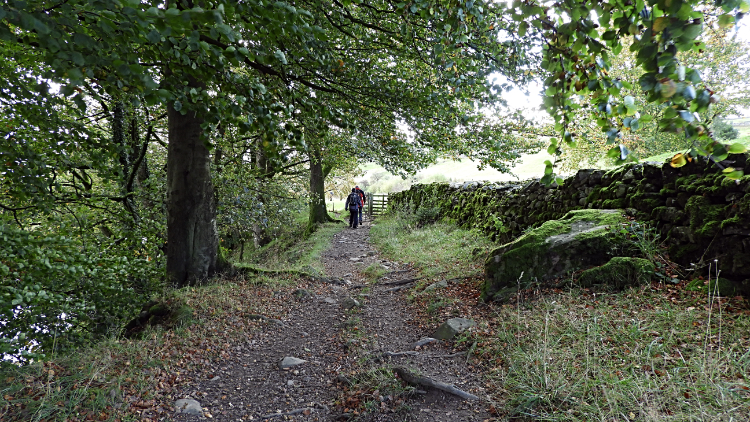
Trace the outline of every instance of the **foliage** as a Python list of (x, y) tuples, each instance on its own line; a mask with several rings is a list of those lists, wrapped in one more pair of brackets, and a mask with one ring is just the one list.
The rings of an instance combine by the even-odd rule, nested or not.
[[(706, 31), (705, 24), (728, 28), (750, 8), (750, 3), (744, 0), (716, 1), (716, 17), (707, 21), (702, 0), (692, 0), (676, 2), (659, 0), (618, 3), (613, 2), (591, 3), (567, 2), (548, 6), (535, 1), (523, 2), (519, 0), (512, 3), (513, 18), (521, 23), (518, 30), (522, 37), (529, 29), (544, 38), (542, 68), (546, 71), (544, 109), (553, 117), (558, 137), (551, 140), (549, 151), (558, 153), (575, 145), (581, 135), (575, 129), (576, 111), (584, 107), (594, 116), (596, 125), (610, 143), (617, 144), (628, 130), (634, 130), (658, 116), (638, 112), (642, 108), (627, 91), (637, 86), (643, 91), (647, 102), (660, 105), (665, 111), (658, 121), (658, 130), (683, 136), (691, 146), (690, 156), (702, 155), (718, 162), (725, 158), (729, 147), (715, 142), (703, 117), (719, 99), (702, 73), (682, 60), (678, 52), (707, 50), (706, 42), (698, 38)], [(637, 85), (620, 79), (612, 73), (612, 59), (626, 48), (635, 53), (635, 65), (640, 67)], [(609, 153), (620, 162), (628, 160), (629, 151), (624, 144), (612, 147)], [(549, 161), (543, 182), (559, 181)], [(741, 177), (740, 171), (729, 170), (727, 176), (733, 178)], [(533, 16), (529, 23), (521, 22)], [(675, 166), (684, 164), (682, 159)], [(633, 39), (629, 47), (626, 41)]]
[[(750, 92), (744, 82), (750, 78), (750, 68), (741, 65), (750, 58), (750, 47), (729, 34), (729, 29), (712, 28), (700, 37), (707, 47), (703, 50), (678, 52), (677, 56), (684, 64), (692, 67), (701, 74), (720, 100), (712, 106), (708, 119), (714, 119), (710, 127), (715, 137), (722, 141), (731, 140), (715, 130), (722, 120), (719, 116), (736, 113), (750, 104)], [(637, 64), (637, 53), (630, 50), (633, 40), (627, 39), (620, 53), (611, 57), (609, 75), (631, 87), (621, 89), (622, 93), (631, 96), (642, 114), (647, 114), (654, 118), (649, 123), (642, 118), (621, 131), (618, 139), (634, 156), (642, 158), (669, 151), (685, 151), (692, 148), (692, 143), (683, 134), (666, 132), (659, 127), (658, 122), (669, 110), (662, 104), (649, 102), (646, 95), (639, 87), (640, 68)], [(585, 166), (599, 166), (617, 161), (619, 154), (608, 159), (606, 153), (613, 147), (606, 134), (598, 130), (596, 118), (584, 104), (575, 113), (576, 119), (571, 122), (572, 132), (579, 139), (575, 148), (566, 149), (561, 158), (561, 167), (565, 169), (576, 169)]]
[(747, 318), (727, 301), (695, 294), (671, 286), (654, 290), (644, 287), (613, 295), (593, 295), (586, 291), (551, 293), (531, 301), (520, 300), (517, 305), (500, 308), (488, 322), (487, 336), (476, 336), (468, 341), (478, 341), (482, 346), (477, 354), (485, 361), (493, 384), (496, 411), (511, 418), (532, 414), (540, 418), (571, 421), (594, 417), (602, 420), (625, 417), (629, 420), (646, 420), (668, 418), (687, 420), (699, 413), (711, 421), (748, 418), (748, 385), (743, 372), (748, 364)]
[(340, 223), (328, 223), (323, 225), (309, 237), (304, 238), (305, 224), (299, 219), (293, 223), (282, 227), (277, 238), (267, 245), (246, 255), (245, 262), (250, 262), (264, 269), (273, 270), (299, 270), (313, 274), (324, 274), (319, 258), (323, 251), (330, 246), (330, 237), (344, 228)]
[(157, 252), (128, 242), (119, 243), (104, 241), (88, 244), (85, 237), (60, 234), (45, 234), (40, 230), (30, 232), (2, 223), (0, 227), (0, 234), (3, 240), (0, 245), (0, 292), (0, 316), (2, 323), (0, 334), (0, 352), (22, 362), (77, 345), (91, 339), (118, 333), (121, 325), (137, 311), (131, 304), (141, 302), (159, 289), (154, 266), (150, 262)]

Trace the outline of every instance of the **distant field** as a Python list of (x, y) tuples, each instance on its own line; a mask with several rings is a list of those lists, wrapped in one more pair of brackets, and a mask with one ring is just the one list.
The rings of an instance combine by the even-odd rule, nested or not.
[(376, 193), (384, 193), (395, 192), (407, 189), (414, 183), (480, 181), (500, 181), (523, 180), (542, 177), (544, 170), (544, 161), (553, 159), (545, 150), (539, 153), (528, 155), (522, 158), (520, 163), (512, 169), (513, 174), (503, 173), (493, 169), (478, 170), (476, 162), (466, 159), (458, 161), (448, 160), (442, 160), (436, 164), (420, 171), (414, 176), (405, 179), (388, 172), (380, 166), (370, 163), (360, 166), (364, 173), (357, 181), (366, 191)]

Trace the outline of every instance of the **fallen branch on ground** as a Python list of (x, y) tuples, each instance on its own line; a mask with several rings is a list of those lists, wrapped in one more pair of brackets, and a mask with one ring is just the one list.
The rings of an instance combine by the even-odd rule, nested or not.
[(454, 354), (440, 355), (423, 355), (424, 357), (433, 358), (450, 358), (460, 356), (468, 353), (468, 351), (461, 351), (463, 352), (452, 353)]
[(393, 369), (399, 377), (407, 383), (414, 386), (418, 386), (437, 389), (457, 396), (469, 400), (478, 400), (478, 397), (462, 390), (458, 389), (452, 385), (433, 380), (429, 378), (416, 375), (404, 368), (397, 367)]

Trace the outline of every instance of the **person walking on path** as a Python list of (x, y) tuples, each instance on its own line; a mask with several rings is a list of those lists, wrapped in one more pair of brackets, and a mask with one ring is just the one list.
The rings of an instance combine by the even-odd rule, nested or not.
[(355, 186), (355, 189), (357, 193), (358, 193), (360, 197), (360, 201), (361, 205), (358, 212), (358, 217), (359, 225), (361, 225), (363, 221), (363, 217), (362, 214), (364, 206), (366, 203), (366, 196), (363, 190), (360, 189), (359, 186)]
[(362, 206), (362, 201), (360, 195), (356, 192), (356, 188), (352, 188), (352, 190), (346, 201), (345, 206), (350, 212), (349, 227), (355, 229), (357, 228), (359, 220), (358, 215), (359, 211)]

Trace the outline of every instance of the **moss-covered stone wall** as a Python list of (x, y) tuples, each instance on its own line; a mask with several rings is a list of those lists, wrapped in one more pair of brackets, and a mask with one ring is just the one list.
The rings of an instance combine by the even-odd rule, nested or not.
[[(517, 182), (445, 184), (441, 183), (415, 185), (409, 190), (389, 195), (389, 208), (408, 207), (415, 211), (421, 206), (438, 207), (442, 216), (465, 228), (476, 228), (501, 243), (507, 242), (522, 234), (525, 229), (537, 226), (547, 220), (559, 219), (569, 211), (586, 208), (611, 209), (619, 208), (656, 228), (667, 243), (671, 260), (688, 267), (693, 263), (700, 266), (717, 259), (722, 276), (740, 281), (744, 291), (750, 291), (750, 175), (738, 180), (726, 180), (717, 164), (695, 160), (680, 168), (673, 168), (667, 163), (643, 163), (626, 165), (610, 171), (596, 170), (582, 170), (565, 180), (562, 186), (544, 186), (536, 180)], [(732, 155), (726, 162), (738, 168), (745, 168), (747, 155)]]

